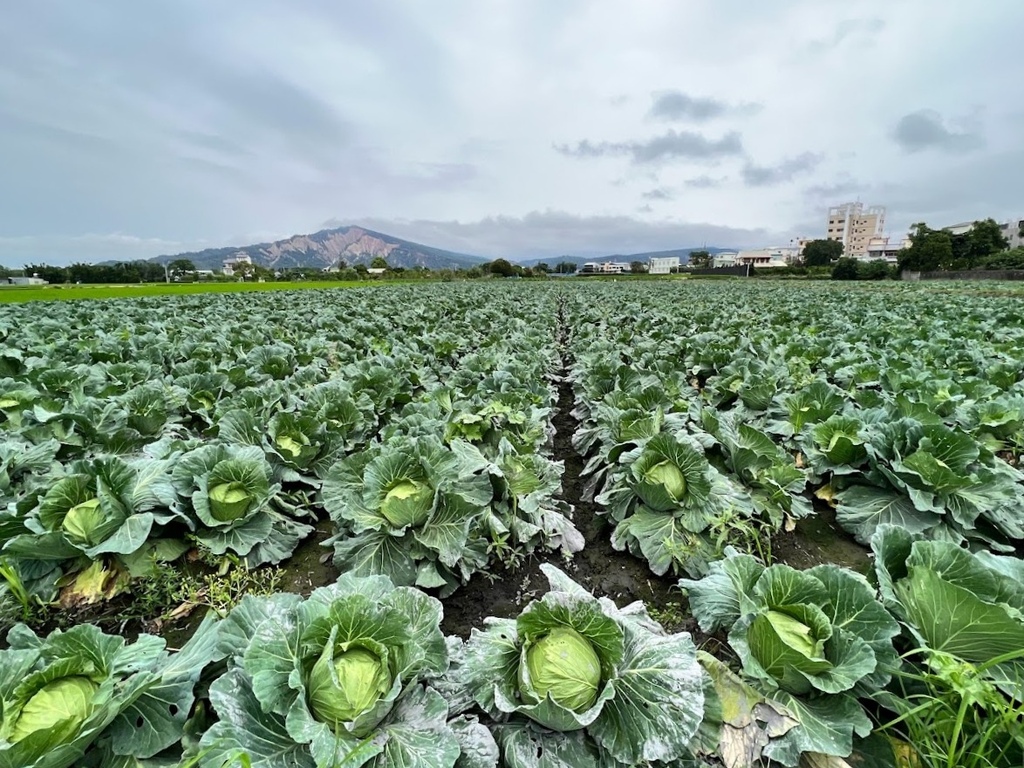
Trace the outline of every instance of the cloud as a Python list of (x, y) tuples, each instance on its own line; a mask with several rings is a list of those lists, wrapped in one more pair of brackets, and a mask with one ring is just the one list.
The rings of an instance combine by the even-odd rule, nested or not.
[(836, 49), (846, 42), (858, 42), (865, 45), (875, 36), (881, 33), (886, 28), (886, 22), (880, 18), (843, 19), (836, 24), (831, 34), (826, 37), (814, 39), (807, 43), (806, 48), (810, 53), (825, 53)]
[(675, 194), (669, 189), (661, 187), (663, 188), (655, 188), (642, 193), (642, 198), (646, 200), (672, 200)]
[(670, 121), (690, 120), (696, 122), (705, 122), (716, 118), (734, 115), (752, 115), (761, 109), (761, 105), (753, 104), (732, 105), (724, 101), (708, 97), (694, 97), (680, 91), (672, 90), (653, 95), (653, 103), (648, 113), (648, 117), (659, 120)]
[(129, 261), (145, 259), (165, 254), (205, 248), (210, 246), (202, 242), (186, 242), (157, 238), (143, 238), (121, 233), (108, 233), (71, 236), (48, 235), (36, 236), (0, 237), (0, 264), (17, 269), (28, 263), (44, 263), (56, 265), (64, 265), (77, 262), (91, 262), (103, 260), (114, 260)]
[(850, 197), (866, 188), (864, 184), (854, 179), (849, 179), (828, 183), (821, 183), (808, 186), (803, 190), (806, 197), (817, 200), (825, 200), (830, 199), (834, 200), (839, 197)]
[(697, 189), (707, 189), (719, 187), (725, 183), (726, 179), (723, 177), (716, 178), (706, 175), (702, 175), (694, 178), (688, 179), (684, 182), (686, 186)]
[(596, 256), (618, 253), (635, 253), (691, 247), (704, 243), (721, 247), (751, 247), (790, 237), (790, 233), (672, 220), (649, 221), (623, 215), (601, 215), (585, 216), (557, 210), (533, 211), (520, 217), (504, 216), (487, 217), (474, 222), (421, 220), (411, 221), (403, 220), (367, 219), (357, 222), (362, 226), (406, 239), (456, 251), (494, 258), (501, 257), (513, 259), (554, 258), (563, 255)]
[(743, 148), (740, 133), (730, 132), (715, 140), (697, 132), (670, 130), (663, 135), (644, 140), (637, 140), (625, 142), (592, 142), (588, 140), (579, 141), (574, 146), (566, 144), (555, 144), (555, 150), (566, 156), (580, 158), (595, 158), (609, 156), (627, 156), (635, 164), (644, 164), (683, 159), (696, 160), (712, 160), (742, 154)]
[(742, 178), (748, 186), (757, 187), (776, 186), (790, 181), (799, 175), (812, 171), (823, 161), (823, 155), (814, 153), (806, 152), (794, 157), (786, 159), (774, 166), (760, 166), (748, 161), (741, 171)]
[(955, 131), (947, 128), (940, 113), (932, 110), (921, 110), (903, 116), (896, 125), (892, 135), (896, 143), (907, 153), (914, 153), (932, 149), (952, 154), (968, 152), (982, 148), (985, 144), (983, 137), (976, 133)]

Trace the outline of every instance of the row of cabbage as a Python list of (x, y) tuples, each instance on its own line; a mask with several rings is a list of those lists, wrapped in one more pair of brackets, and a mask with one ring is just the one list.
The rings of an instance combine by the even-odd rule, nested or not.
[(502, 295), (436, 285), (428, 287), (187, 297), (110, 302), (66, 302), (6, 307), (0, 317), (0, 549), (5, 574), (27, 592), (49, 601), (59, 589), (86, 601), (114, 594), (161, 562), (175, 561), (191, 548), (252, 566), (283, 562), (310, 533), (319, 517), (333, 519), (335, 560), (342, 571), (386, 574), (396, 582), (451, 592), (477, 570), (522, 557), (537, 546), (575, 548), (582, 544), (559, 500), (560, 468), (550, 457), (552, 388), (547, 376), (557, 367), (554, 296), (545, 294)]
[(939, 540), (1010, 553), (1024, 538), (1024, 475), (1018, 467), (1024, 440), (1024, 330), (1012, 299), (961, 295), (899, 286), (887, 290), (841, 291), (832, 286), (678, 284), (606, 285), (566, 293), (566, 310), (573, 319), (574, 376), (581, 427), (574, 441), (586, 458), (590, 489), (614, 523), (613, 544), (647, 559), (653, 571), (703, 575), (735, 530), (771, 535), (812, 513), (814, 496), (834, 506), (837, 522), (865, 546), (881, 525), (892, 525)]
[[(702, 579), (682, 581), (701, 626), (726, 633), (740, 672), (696, 648), (687, 633), (668, 634), (638, 602), (621, 608), (606, 598), (595, 598), (554, 566), (543, 566), (551, 589), (513, 619), (491, 618), (465, 642), (440, 633), (441, 602), (413, 587), (397, 587), (385, 576), (345, 576), (305, 598), (292, 594), (245, 598), (224, 620), (206, 619), (188, 645), (171, 654), (159, 638), (143, 635), (131, 644), (86, 624), (42, 638), (20, 624), (7, 635), (9, 648), (0, 652), (0, 766), (76, 766), (314, 768), (353, 766), (444, 768), (570, 768), (747, 766), (759, 763), (827, 765), (892, 765), (900, 741), (871, 735), (876, 724), (896, 720), (908, 707), (900, 668), (962, 667), (974, 709), (1003, 697), (1024, 706), (1024, 563), (1012, 557), (970, 553), (949, 542), (933, 542), (886, 525), (874, 536), (879, 595), (863, 576), (831, 564), (800, 571), (732, 552)], [(995, 766), (1019, 765), (1024, 756), (1024, 729), (1007, 724), (987, 753)]]

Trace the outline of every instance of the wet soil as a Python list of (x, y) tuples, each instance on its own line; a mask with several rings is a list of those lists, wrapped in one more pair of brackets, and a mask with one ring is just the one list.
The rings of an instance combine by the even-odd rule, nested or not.
[(477, 573), (466, 586), (445, 601), (442, 628), (445, 633), (467, 637), (473, 627), (482, 627), (483, 619), (489, 616), (508, 618), (516, 616), (529, 601), (547, 592), (547, 582), (539, 566), (544, 563), (553, 564), (597, 596), (606, 596), (621, 606), (640, 599), (656, 610), (668, 630), (696, 631), (696, 624), (679, 605), (685, 606), (685, 598), (677, 586), (677, 578), (655, 576), (644, 561), (612, 548), (606, 519), (600, 515), (601, 506), (585, 499), (584, 480), (580, 477), (585, 462), (572, 445), (572, 437), (579, 423), (572, 415), (574, 396), (569, 374), (569, 360), (565, 359), (558, 377), (558, 400), (553, 422), (555, 429), (553, 458), (564, 462), (561, 498), (574, 507), (573, 520), (585, 539), (585, 548), (566, 562), (555, 552), (531, 557), (523, 567), (513, 571), (502, 569), (487, 576)]

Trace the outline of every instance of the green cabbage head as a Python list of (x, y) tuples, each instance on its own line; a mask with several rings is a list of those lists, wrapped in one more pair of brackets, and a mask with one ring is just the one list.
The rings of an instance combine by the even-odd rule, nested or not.
[(647, 482), (657, 485), (662, 485), (671, 497), (677, 501), (683, 498), (686, 492), (686, 481), (684, 475), (676, 465), (666, 459), (654, 465), (645, 472), (644, 478)]
[(408, 526), (413, 527), (424, 524), (431, 510), (434, 491), (428, 483), (412, 480), (404, 480), (393, 487), (387, 492), (381, 505), (381, 513), (394, 527), (399, 528)]
[(361, 714), (370, 710), (391, 689), (393, 678), (386, 665), (376, 653), (361, 647), (354, 647), (336, 654), (327, 646), (310, 673), (308, 687), (310, 708), (317, 719), (334, 727), (354, 721)]
[(96, 498), (92, 498), (74, 506), (67, 512), (62, 523), (62, 528), (69, 539), (80, 545), (91, 546), (99, 542), (103, 537), (95, 535), (104, 528), (103, 524), (105, 517), (100, 507), (100, 501)]
[(233, 481), (211, 486), (208, 495), (211, 515), (220, 522), (229, 522), (243, 517), (248, 511), (253, 500), (253, 497), (242, 482)]
[[(577, 712), (582, 712), (590, 708), (595, 702), (601, 681), (601, 668), (599, 659), (591, 643), (571, 627), (558, 627), (535, 642), (526, 652), (526, 663), (532, 688), (541, 700), (548, 696), (557, 704)], [(521, 687), (525, 683), (521, 672)]]
[(69, 676), (50, 682), (42, 687), (25, 703), (11, 732), (10, 741), (16, 743), (37, 732), (50, 731), (59, 724), (66, 728), (72, 726), (76, 727), (82, 723), (93, 713), (93, 698), (98, 688), (96, 683), (84, 676)]
[(318, 447), (312, 444), (308, 437), (300, 433), (280, 434), (275, 438), (275, 446), (282, 456), (295, 463), (301, 464), (306, 462), (316, 455)]

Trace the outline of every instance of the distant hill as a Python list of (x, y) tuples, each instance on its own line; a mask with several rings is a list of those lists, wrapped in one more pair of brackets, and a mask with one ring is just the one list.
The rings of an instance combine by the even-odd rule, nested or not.
[(692, 251), (705, 250), (714, 255), (723, 252), (733, 251), (733, 248), (710, 247), (695, 247), (652, 252), (646, 252), (630, 254), (616, 254), (596, 256), (565, 256), (527, 259), (519, 262), (522, 266), (533, 266), (542, 262), (548, 264), (552, 268), (559, 263), (564, 262), (574, 263), (578, 266), (588, 262), (601, 262), (610, 261), (627, 263), (633, 261), (647, 262), (652, 258), (670, 258), (678, 255), (682, 264), (688, 263), (689, 255)]
[(389, 265), (410, 268), (419, 266), (434, 270), (466, 268), (489, 261), (481, 257), (433, 248), (355, 226), (318, 231), (309, 235), (298, 235), (276, 242), (236, 247), (213, 248), (200, 251), (161, 256), (150, 260), (163, 264), (178, 259), (190, 259), (198, 269), (220, 269), (226, 259), (244, 254), (249, 256), (253, 263), (272, 269), (300, 267), (328, 268), (343, 260), (348, 267), (360, 264), (368, 265), (377, 257), (385, 258)]

